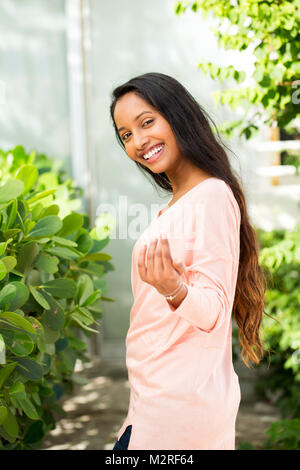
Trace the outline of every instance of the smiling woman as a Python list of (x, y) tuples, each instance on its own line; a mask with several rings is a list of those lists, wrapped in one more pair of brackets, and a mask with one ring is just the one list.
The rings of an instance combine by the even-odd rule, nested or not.
[(133, 249), (131, 278), (134, 301), (130, 314), (130, 325), (126, 339), (126, 361), (130, 384), (130, 402), (127, 417), (118, 434), (119, 440), (130, 425), (131, 431), (127, 449), (235, 449), (235, 423), (240, 401), (240, 387), (232, 362), (232, 314), (237, 324), (243, 359), (246, 365), (251, 361), (258, 364), (263, 353), (259, 332), (264, 308), (265, 276), (258, 263), (258, 246), (255, 232), (249, 221), (242, 187), (232, 169), (218, 132), (214, 135), (205, 112), (185, 88), (174, 78), (158, 73), (148, 73), (132, 79), (114, 90), (110, 112), (118, 141), (127, 154), (143, 172), (150, 174), (156, 184), (173, 195), (164, 213), (160, 212), (137, 241)]

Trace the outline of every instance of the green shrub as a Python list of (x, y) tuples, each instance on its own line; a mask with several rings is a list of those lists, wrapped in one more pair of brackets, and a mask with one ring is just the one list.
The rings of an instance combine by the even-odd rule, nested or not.
[(263, 442), (262, 448), (266, 450), (300, 450), (300, 419), (295, 418), (291, 420), (283, 420), (273, 423), (267, 432), (268, 436), (269, 436), (267, 440)]
[(97, 319), (101, 318), (100, 300), (114, 301), (102, 295), (106, 290), (105, 273), (114, 269), (110, 262), (111, 256), (100, 251), (109, 243), (109, 229), (102, 230), (102, 237), (95, 227), (90, 229), (88, 216), (74, 211), (79, 208), (78, 189), (63, 170), (55, 168), (55, 163), (45, 156), (33, 152), (28, 156), (22, 146), (7, 152), (0, 151), (0, 397), (0, 449), (32, 449), (41, 447), (45, 435), (55, 427), (55, 412), (65, 413), (58, 401), (63, 394), (72, 392), (74, 383), (87, 383), (74, 373), (77, 359), (87, 363), (86, 344), (78, 336), (79, 330), (89, 337), (92, 333), (96, 333)]
[(266, 292), (266, 312), (273, 316), (277, 321), (264, 315), (263, 322), (263, 332), (262, 337), (265, 349), (271, 352), (267, 354), (262, 362), (270, 366), (269, 372), (263, 381), (257, 383), (257, 390), (272, 401), (281, 411), (283, 417), (292, 419), (300, 417), (300, 282), (300, 223), (294, 231), (276, 230), (270, 232), (258, 231), (258, 237), (262, 248), (260, 254), (260, 262), (267, 274), (269, 287)]

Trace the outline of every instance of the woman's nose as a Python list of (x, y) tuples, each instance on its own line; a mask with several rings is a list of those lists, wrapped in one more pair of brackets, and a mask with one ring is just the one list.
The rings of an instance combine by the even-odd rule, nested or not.
[(134, 133), (134, 142), (136, 149), (140, 151), (144, 149), (144, 148), (147, 144), (149, 141), (148, 137), (144, 134), (140, 133), (136, 133), (135, 135)]

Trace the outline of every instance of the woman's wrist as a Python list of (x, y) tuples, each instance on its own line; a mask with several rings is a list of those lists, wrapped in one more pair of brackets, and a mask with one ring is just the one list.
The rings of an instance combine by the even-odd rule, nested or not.
[[(185, 298), (187, 294), (188, 290), (187, 286), (185, 283), (181, 283), (180, 287), (175, 295), (174, 295), (172, 299), (166, 299), (171, 306), (175, 308), (179, 307), (179, 306)], [(165, 298), (167, 297), (166, 295)]]

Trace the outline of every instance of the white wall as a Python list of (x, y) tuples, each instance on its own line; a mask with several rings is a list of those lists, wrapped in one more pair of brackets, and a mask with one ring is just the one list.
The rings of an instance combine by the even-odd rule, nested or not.
[(5, 91), (4, 99), (0, 105), (0, 147), (6, 150), (18, 144), (22, 144), (28, 151), (34, 148), (40, 152), (49, 154), (59, 158), (69, 159), (70, 155), (68, 83), (65, 25), (64, 0), (41, 1), (37, 0), (1, 0), (0, 7), (0, 79), (4, 85)]

